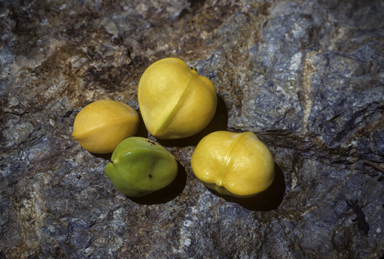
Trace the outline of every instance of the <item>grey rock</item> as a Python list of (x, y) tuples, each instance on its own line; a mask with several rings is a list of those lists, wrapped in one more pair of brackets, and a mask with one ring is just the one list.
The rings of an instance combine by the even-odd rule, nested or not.
[[(162, 0), (140, 1), (63, 1), (4, 1), (0, 3), (0, 237), (0, 258), (329, 258), (382, 258), (384, 254), (384, 168), (384, 4), (382, 0), (356, 1), (250, 1), (184, 1)], [(125, 102), (138, 111), (137, 87), (141, 74), (153, 61), (170, 56), (180, 57), (212, 81), (218, 93), (218, 110), (211, 124), (196, 136), (182, 140), (158, 141), (174, 154), (179, 164), (178, 177), (172, 185), (163, 190), (143, 198), (128, 198), (118, 192), (103, 173), (109, 157), (89, 154), (71, 136), (74, 119), (83, 107), (96, 100), (111, 99)], [(242, 199), (223, 196), (204, 187), (193, 174), (190, 159), (196, 145), (201, 138), (213, 130), (252, 131), (270, 148), (276, 163), (276, 179), (267, 191), (253, 198)], [(138, 134), (156, 140), (146, 132), (143, 122)]]

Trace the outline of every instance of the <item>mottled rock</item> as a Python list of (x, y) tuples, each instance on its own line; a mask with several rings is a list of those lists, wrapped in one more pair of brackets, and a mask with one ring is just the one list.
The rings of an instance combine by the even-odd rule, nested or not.
[[(380, 0), (361, 1), (247, 0), (201, 1), (175, 0), (94, 1), (88, 0), (6, 1), (0, 3), (0, 241), (0, 258), (329, 258), (380, 258), (384, 256), (384, 180), (384, 3)], [(76, 114), (86, 105), (96, 100), (111, 99), (125, 102), (138, 111), (137, 86), (141, 75), (152, 62), (170, 56), (181, 58), (213, 82), (218, 94), (218, 108), (212, 123), (196, 136), (181, 140), (159, 142), (174, 154), (179, 164), (178, 178), (168, 188), (143, 198), (128, 198), (118, 193), (103, 172), (109, 156), (96, 156), (85, 151), (71, 137), (72, 127)], [(276, 179), (270, 188), (255, 198), (241, 199), (222, 196), (204, 187), (195, 177), (190, 165), (190, 158), (199, 140), (213, 130), (252, 131), (270, 148), (276, 163)], [(138, 135), (148, 137), (142, 122)]]

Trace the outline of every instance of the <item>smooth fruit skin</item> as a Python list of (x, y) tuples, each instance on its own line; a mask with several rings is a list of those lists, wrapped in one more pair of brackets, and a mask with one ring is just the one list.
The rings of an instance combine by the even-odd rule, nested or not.
[(231, 195), (237, 197), (251, 197), (265, 190), (272, 184), (275, 174), (273, 157), (268, 148), (259, 140), (253, 132), (235, 133), (224, 131), (218, 131), (210, 134), (203, 138), (198, 144), (191, 158), (191, 165), (196, 177), (204, 183), (207, 187), (211, 188), (224, 195)]
[(72, 137), (79, 142), (82, 147), (92, 153), (102, 154), (105, 153), (111, 153), (121, 141), (137, 133), (139, 122), (139, 117), (137, 112), (127, 104), (118, 101), (110, 100), (101, 100), (92, 103), (83, 108), (77, 115), (74, 122)]
[(189, 137), (199, 132), (207, 126), (212, 119), (215, 113), (217, 104), (217, 97), (215, 89), (211, 81), (207, 78), (203, 76), (199, 76), (195, 70), (189, 68), (185, 62), (177, 58), (164, 58), (150, 65), (143, 74), (139, 82), (138, 91), (138, 99), (141, 113), (147, 129), (152, 135), (160, 139), (175, 139)]
[(118, 145), (112, 155), (111, 161), (105, 168), (105, 172), (107, 176), (118, 190), (125, 195), (131, 197), (141, 197), (163, 188), (170, 184), (176, 177), (177, 173), (177, 163), (173, 155), (162, 146), (145, 138), (139, 137), (132, 137), (125, 140)]

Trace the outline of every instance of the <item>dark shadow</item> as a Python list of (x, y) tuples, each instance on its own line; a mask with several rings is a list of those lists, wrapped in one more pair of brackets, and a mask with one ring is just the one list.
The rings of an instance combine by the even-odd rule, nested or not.
[(217, 96), (217, 106), (216, 111), (212, 120), (203, 130), (196, 134), (187, 138), (177, 139), (168, 140), (156, 139), (161, 145), (168, 147), (177, 147), (196, 146), (202, 138), (213, 132), (218, 131), (226, 131), (228, 123), (228, 111), (224, 101), (218, 94)]
[(131, 200), (139, 204), (147, 204), (145, 205), (159, 204), (166, 203), (174, 199), (182, 192), (185, 187), (187, 178), (187, 175), (184, 167), (178, 162), (178, 172), (176, 177), (174, 181), (169, 185), (164, 188), (142, 197), (127, 197)]
[(188, 0), (188, 1), (190, 4), (190, 8), (194, 10), (195, 11), (202, 7), (204, 5), (205, 1), (206, 0)]
[(133, 136), (140, 137), (148, 138), (148, 132), (145, 125), (143, 120), (141, 114), (139, 114), (139, 127), (137, 133)]
[(226, 195), (222, 195), (215, 191), (209, 188), (206, 188), (214, 194), (225, 199), (226, 201), (230, 202), (234, 202), (239, 204), (243, 207), (249, 210), (256, 211), (270, 211), (278, 208), (282, 202), (286, 187), (285, 182), (284, 175), (281, 170), (279, 166), (275, 163), (275, 176), (274, 180), (269, 188), (253, 197), (247, 198), (239, 198), (231, 196)]
[(99, 158), (103, 158), (103, 159), (111, 161), (112, 151), (111, 153), (101, 154), (91, 153), (90, 151), (90, 154), (94, 156)]

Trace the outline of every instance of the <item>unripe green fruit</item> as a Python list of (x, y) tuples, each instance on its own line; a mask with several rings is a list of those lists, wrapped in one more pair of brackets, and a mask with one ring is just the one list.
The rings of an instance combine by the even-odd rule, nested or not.
[(105, 167), (105, 172), (107, 176), (111, 181), (118, 191), (129, 197), (141, 197), (168, 186), (176, 178), (177, 172), (177, 163), (174, 157), (170, 152), (160, 145), (148, 139), (140, 137), (132, 137), (126, 139), (119, 144), (114, 151), (111, 158), (112, 162)]

